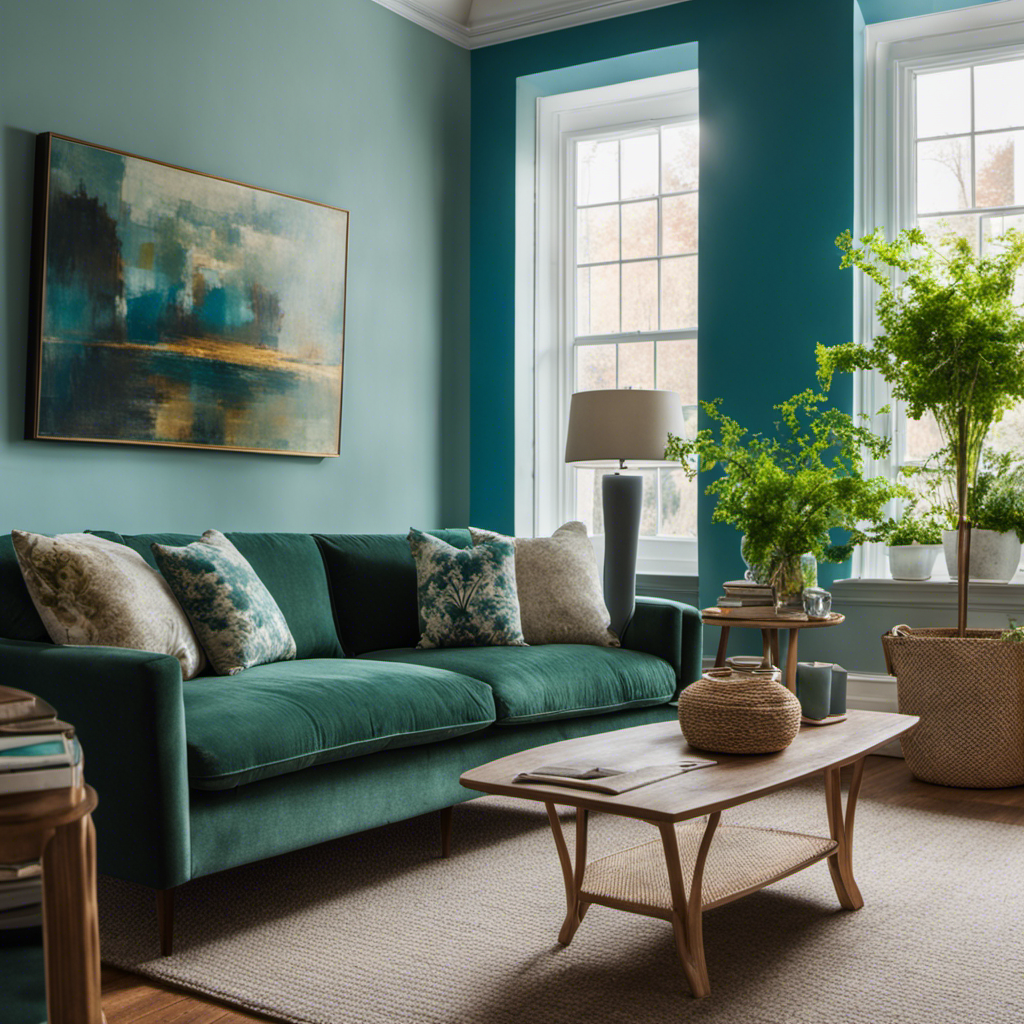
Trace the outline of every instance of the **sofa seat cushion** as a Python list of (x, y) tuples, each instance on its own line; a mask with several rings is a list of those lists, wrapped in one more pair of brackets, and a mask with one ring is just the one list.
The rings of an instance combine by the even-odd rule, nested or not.
[(482, 729), (494, 722), (494, 704), (490, 689), (483, 682), (435, 667), (337, 659), (316, 659), (255, 666), (232, 676), (199, 678), (184, 683), (185, 725), (190, 786), (206, 790), (231, 789), (260, 779), (380, 750), (436, 742)]
[(358, 660), (368, 659), (443, 669), (486, 682), (493, 692), (499, 726), (576, 717), (664, 703), (671, 699), (676, 688), (675, 674), (669, 663), (653, 655), (623, 649), (584, 645), (553, 644), (533, 647), (499, 647), (383, 650), (361, 655)]

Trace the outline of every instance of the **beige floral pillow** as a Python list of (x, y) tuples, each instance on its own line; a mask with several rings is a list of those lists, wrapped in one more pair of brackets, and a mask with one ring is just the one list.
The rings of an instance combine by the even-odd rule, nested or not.
[(180, 662), (184, 680), (195, 677), (205, 666), (205, 656), (185, 615), (164, 579), (136, 552), (122, 544), (88, 534), (67, 534), (51, 537), (14, 530), (11, 538), (28, 591), (53, 642), (62, 645), (88, 645), (118, 647), (171, 655)]
[[(585, 644), (620, 647), (618, 638), (610, 628), (610, 616), (603, 598), (603, 591), (593, 548), (584, 523), (574, 521), (559, 527), (551, 538), (515, 538), (515, 569), (523, 635), (528, 644)], [(490, 531), (469, 528), (474, 544), (508, 538)]]

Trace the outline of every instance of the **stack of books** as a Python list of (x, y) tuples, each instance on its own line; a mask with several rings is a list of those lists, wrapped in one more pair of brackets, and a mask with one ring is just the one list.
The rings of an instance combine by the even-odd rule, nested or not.
[(723, 596), (719, 597), (717, 603), (720, 608), (735, 608), (774, 607), (774, 591), (771, 585), (760, 584), (745, 580), (727, 581), (723, 586)]
[(37, 861), (19, 864), (0, 864), (0, 930), (33, 927), (41, 923), (42, 899), (41, 866)]

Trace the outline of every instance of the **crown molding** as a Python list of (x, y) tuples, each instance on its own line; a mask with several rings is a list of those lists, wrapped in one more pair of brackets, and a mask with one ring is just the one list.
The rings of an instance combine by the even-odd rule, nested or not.
[(416, 0), (373, 0), (379, 4), (457, 45), (467, 49), (475, 49), (533, 35), (549, 32), (683, 2), (688, 0), (566, 0), (534, 10), (507, 11), (484, 17), (466, 26), (437, 12)]

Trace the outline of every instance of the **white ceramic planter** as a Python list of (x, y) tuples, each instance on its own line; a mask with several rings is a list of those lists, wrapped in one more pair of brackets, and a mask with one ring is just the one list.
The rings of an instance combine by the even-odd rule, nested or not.
[[(1020, 561), (1021, 544), (1013, 531), (1002, 533), (986, 530), (972, 529), (971, 536), (969, 578), (973, 580), (988, 580), (1008, 582), (1016, 572)], [(952, 579), (957, 577), (957, 544), (958, 532), (954, 530), (943, 531), (943, 547), (947, 568)]]
[(943, 550), (941, 545), (931, 545), (914, 544), (910, 545), (892, 545), (888, 549), (890, 574), (894, 580), (926, 580), (931, 577), (939, 552)]

